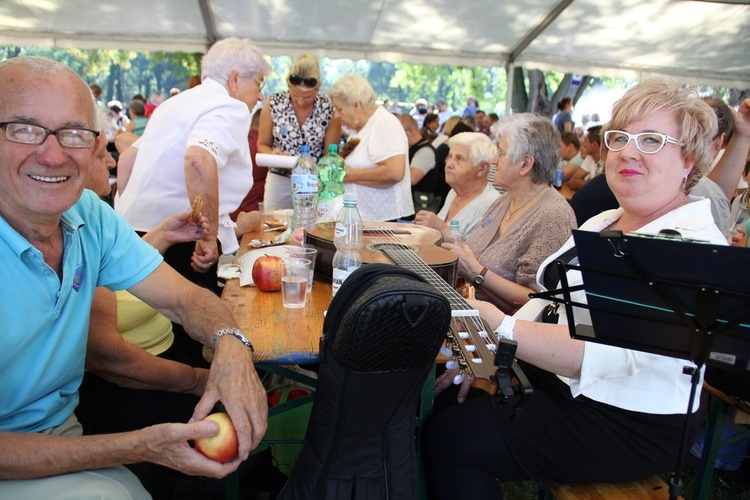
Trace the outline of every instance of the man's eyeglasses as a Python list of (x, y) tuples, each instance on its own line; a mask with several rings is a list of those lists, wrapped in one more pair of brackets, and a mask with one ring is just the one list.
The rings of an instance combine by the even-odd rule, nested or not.
[(623, 150), (632, 139), (635, 143), (636, 147), (641, 153), (648, 154), (654, 154), (660, 151), (668, 142), (679, 146), (684, 146), (684, 143), (679, 142), (678, 140), (666, 134), (651, 132), (647, 132), (636, 134), (630, 134), (626, 132), (617, 130), (611, 130), (604, 133), (604, 140), (606, 147), (610, 150), (615, 152)]
[(41, 126), (26, 123), (12, 122), (1, 122), (0, 127), (4, 129), (6, 139), (17, 143), (37, 145), (44, 143), (49, 135), (54, 135), (61, 146), (72, 148), (89, 148), (94, 146), (96, 138), (101, 134), (97, 131), (79, 128), (62, 128), (55, 130), (51, 130)]
[(289, 82), (293, 85), (297, 86), (302, 85), (309, 88), (314, 88), (318, 85), (318, 80), (312, 77), (308, 78), (304, 78), (298, 75), (293, 74), (289, 76)]
[(255, 79), (256, 83), (258, 84), (260, 92), (261, 90), (262, 92), (266, 84), (265, 80)]

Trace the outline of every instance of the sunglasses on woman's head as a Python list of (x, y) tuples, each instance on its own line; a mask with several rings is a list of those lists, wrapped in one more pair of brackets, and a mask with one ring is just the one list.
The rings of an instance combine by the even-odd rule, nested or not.
[(308, 78), (304, 78), (298, 75), (289, 75), (289, 82), (293, 85), (297, 86), (302, 85), (309, 88), (313, 88), (317, 86), (318, 80), (312, 77)]

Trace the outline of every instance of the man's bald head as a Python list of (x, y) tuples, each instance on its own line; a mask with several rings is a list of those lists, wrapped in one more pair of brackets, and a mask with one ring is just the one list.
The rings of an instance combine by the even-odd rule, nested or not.
[(90, 128), (100, 130), (99, 116), (94, 98), (89, 87), (73, 70), (61, 63), (44, 57), (36, 56), (22, 56), (3, 60), (0, 64), (0, 115), (4, 115), (7, 99), (12, 99), (15, 93), (19, 91), (19, 85), (22, 85), (31, 78), (40, 81), (46, 81), (53, 85), (61, 83), (62, 81), (69, 82), (75, 90), (74, 95), (68, 95), (72, 99), (82, 99), (89, 110), (91, 115), (80, 118), (87, 122)]

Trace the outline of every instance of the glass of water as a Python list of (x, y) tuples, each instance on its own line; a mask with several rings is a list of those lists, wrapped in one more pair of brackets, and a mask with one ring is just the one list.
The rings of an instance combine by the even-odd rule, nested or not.
[(306, 259), (311, 261), (306, 292), (310, 293), (312, 289), (314, 272), (317, 253), (317, 249), (309, 247), (288, 247), (288, 257), (293, 258)]
[(282, 283), (282, 291), (283, 305), (288, 308), (304, 308), (306, 301), (306, 292), (311, 263), (310, 259), (291, 258), (283, 260)]

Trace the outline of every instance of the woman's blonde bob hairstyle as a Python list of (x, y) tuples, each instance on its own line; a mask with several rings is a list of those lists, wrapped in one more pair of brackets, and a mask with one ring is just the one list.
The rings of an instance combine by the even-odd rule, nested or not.
[[(602, 128), (601, 137), (609, 130), (624, 130), (632, 123), (654, 112), (665, 110), (672, 114), (680, 129), (677, 140), (682, 143), (682, 156), (685, 161), (695, 163), (685, 181), (685, 191), (689, 192), (692, 188), (707, 171), (714, 158), (711, 146), (717, 131), (717, 118), (711, 107), (704, 102), (696, 92), (679, 86), (674, 82), (664, 78), (654, 77), (629, 89), (614, 106), (611, 120)], [(603, 143), (602, 148), (602, 158), (605, 163), (609, 150)]]

